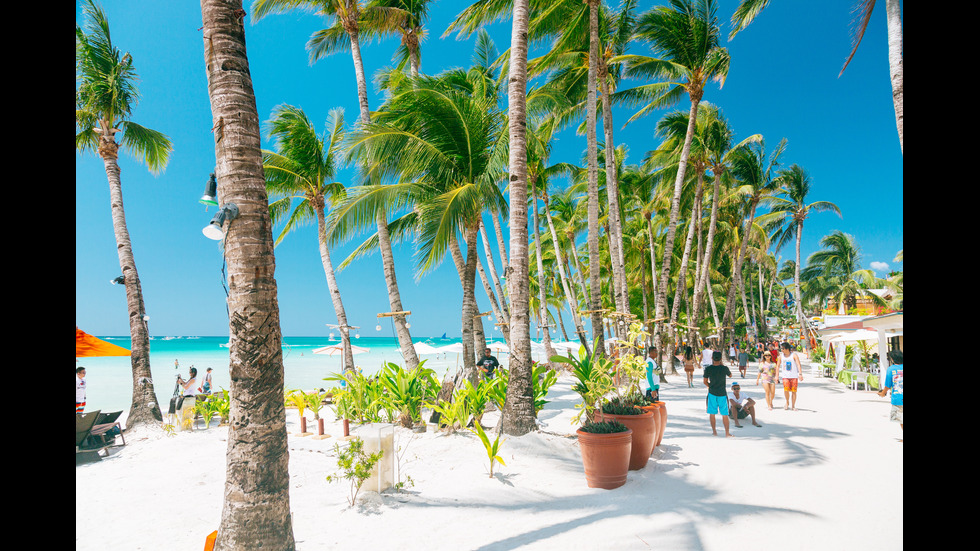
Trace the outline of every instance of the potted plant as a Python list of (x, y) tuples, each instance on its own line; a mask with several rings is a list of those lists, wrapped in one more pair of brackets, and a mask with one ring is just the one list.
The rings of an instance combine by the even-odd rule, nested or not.
[(609, 422), (586, 422), (577, 431), (584, 469), (588, 486), (593, 488), (614, 489), (625, 484), (629, 468), (633, 430), (616, 421)]
[(635, 405), (618, 397), (604, 403), (601, 408), (596, 414), (596, 419), (600, 421), (615, 421), (624, 425), (632, 430), (632, 439), (629, 466), (629, 470), (638, 470), (645, 467), (655, 446), (657, 433), (657, 420), (653, 411), (644, 411)]
[(587, 353), (584, 347), (580, 347), (577, 358), (570, 353), (566, 356), (555, 355), (550, 358), (551, 362), (572, 365), (572, 374), (578, 381), (572, 386), (572, 390), (579, 394), (583, 401), (575, 407), (581, 409), (572, 422), (575, 423), (580, 422), (584, 414), (586, 421), (593, 421), (597, 405), (614, 388), (611, 375), (612, 369), (612, 362), (605, 358), (597, 358)]

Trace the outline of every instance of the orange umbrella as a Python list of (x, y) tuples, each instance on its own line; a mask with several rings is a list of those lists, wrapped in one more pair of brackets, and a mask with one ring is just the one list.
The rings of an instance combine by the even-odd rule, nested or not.
[(130, 356), (131, 352), (126, 349), (99, 339), (84, 332), (76, 327), (76, 357), (115, 356)]

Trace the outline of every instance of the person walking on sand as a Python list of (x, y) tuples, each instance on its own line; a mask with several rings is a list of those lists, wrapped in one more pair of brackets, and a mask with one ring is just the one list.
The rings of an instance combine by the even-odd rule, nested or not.
[(779, 377), (783, 383), (785, 402), (784, 409), (789, 409), (796, 410), (796, 404), (798, 385), (803, 380), (800, 360), (798, 354), (792, 350), (791, 345), (787, 342), (781, 342), (782, 353), (779, 358)]
[(82, 413), (86, 404), (86, 383), (84, 379), (87, 370), (83, 367), (78, 367), (76, 370), (76, 414)]
[(738, 369), (741, 375), (741, 378), (745, 378), (746, 373), (747, 369), (748, 357), (747, 348), (739, 349), (738, 356)]
[(705, 368), (703, 382), (708, 388), (708, 394), (706, 398), (707, 411), (713, 435), (717, 436), (715, 415), (720, 414), (722, 418), (726, 437), (731, 437), (729, 422), (729, 406), (726, 388), (727, 384), (727, 377), (731, 377), (731, 373), (728, 367), (722, 363), (722, 354), (719, 350), (712, 353), (712, 365)]
[(761, 380), (765, 395), (766, 404), (770, 412), (773, 410), (773, 402), (775, 391), (775, 385), (777, 377), (777, 370), (776, 365), (772, 363), (768, 354), (765, 354), (760, 357), (759, 369), (759, 373), (757, 377), (756, 386)]
[[(890, 420), (897, 421), (900, 425), (900, 429), (904, 432), (903, 417), (903, 353), (898, 350), (892, 350), (887, 353), (887, 357), (891, 364), (887, 369), (882, 387), (878, 394), (883, 397), (891, 390), (891, 403)], [(903, 443), (903, 438), (898, 441)]]
[(211, 394), (212, 388), (212, 368), (208, 367), (206, 371), (206, 375), (205, 376), (203, 385), (201, 389), (204, 394)]
[(753, 426), (762, 427), (756, 421), (754, 408), (755, 402), (753, 398), (741, 393), (739, 384), (736, 380), (731, 386), (732, 394), (729, 398), (729, 405), (730, 415), (734, 422), (736, 427), (740, 428), (743, 426), (739, 424), (739, 419), (743, 419), (747, 417), (751, 417)]
[(689, 388), (693, 388), (693, 377), (695, 366), (695, 359), (692, 347), (686, 345), (683, 357), (683, 364)]

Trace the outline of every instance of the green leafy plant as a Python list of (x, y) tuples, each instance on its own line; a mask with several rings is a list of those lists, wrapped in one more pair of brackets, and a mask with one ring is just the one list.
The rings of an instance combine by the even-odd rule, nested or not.
[(609, 434), (625, 432), (631, 429), (617, 421), (612, 421), (598, 422), (588, 421), (579, 428), (584, 432), (594, 434)]
[(424, 359), (415, 369), (407, 370), (402, 367), (392, 363), (386, 363), (378, 377), (378, 381), (384, 390), (383, 401), (385, 408), (393, 413), (389, 420), (394, 422), (397, 415), (397, 421), (406, 428), (410, 428), (416, 423), (421, 422), (421, 410), (429, 396), (434, 396), (440, 387), (439, 382), (434, 371), (423, 367)]
[(580, 422), (584, 414), (587, 421), (592, 421), (599, 401), (615, 388), (611, 376), (612, 362), (605, 358), (597, 358), (586, 353), (584, 346), (579, 349), (577, 358), (571, 355), (565, 356), (556, 355), (551, 357), (549, 361), (572, 365), (572, 374), (578, 381), (572, 386), (572, 390), (579, 394), (583, 401), (575, 407), (581, 411), (572, 420), (573, 424)]
[(307, 406), (307, 401), (304, 392), (298, 389), (288, 390), (285, 396), (285, 405), (296, 407), (300, 418), (304, 417), (305, 409)]
[(441, 400), (436, 404), (429, 404), (429, 407), (440, 414), (440, 424), (445, 432), (453, 432), (466, 426), (472, 414), (471, 408), (469, 403), (466, 399), (464, 389), (457, 389), (453, 396), (453, 400), (449, 402)]
[(329, 482), (336, 482), (343, 479), (350, 481), (350, 493), (348, 498), (349, 504), (353, 507), (360, 487), (371, 475), (372, 469), (383, 456), (383, 450), (368, 455), (364, 450), (364, 442), (359, 438), (353, 438), (347, 447), (343, 448), (337, 443), (334, 448), (338, 458), (338, 466), (341, 471), (341, 475), (328, 475), (325, 479)]
[[(544, 400), (549, 390), (557, 381), (557, 372), (535, 361), (532, 365), (532, 389), (535, 413), (539, 412), (550, 401)], [(498, 409), (503, 409), (509, 378), (509, 371), (501, 367), (495, 371), (496, 377), (492, 380), (487, 382), (494, 385), (488, 392), (489, 398), (497, 405)]]
[(306, 399), (307, 406), (314, 414), (314, 420), (320, 420), (319, 413), (323, 408), (323, 401), (325, 393), (320, 390), (304, 394), (304, 398)]
[(629, 325), (626, 338), (618, 343), (619, 359), (616, 368), (621, 380), (626, 380), (626, 389), (621, 392), (620, 387), (614, 387), (618, 395), (640, 393), (641, 385), (646, 376), (646, 356), (643, 352), (649, 333), (644, 330), (642, 323), (634, 322)]
[(482, 427), (479, 423), (474, 423), (474, 427), (468, 430), (477, 434), (484, 446), (490, 461), (489, 473), (489, 477), (493, 478), (493, 471), (494, 463), (496, 462), (506, 466), (503, 460), (499, 455), (499, 448), (501, 443), (500, 438), (500, 433), (498, 433), (496, 439), (492, 442), (490, 442), (488, 437)]
[(371, 379), (358, 372), (346, 372), (342, 374), (334, 374), (323, 380), (330, 381), (344, 382), (342, 386), (334, 389), (334, 408), (338, 417), (354, 420), (363, 423), (384, 421), (381, 414), (385, 406), (382, 385), (375, 379)]

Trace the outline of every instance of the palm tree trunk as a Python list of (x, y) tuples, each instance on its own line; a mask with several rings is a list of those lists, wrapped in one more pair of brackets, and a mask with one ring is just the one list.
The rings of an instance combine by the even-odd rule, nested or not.
[(892, 86), (894, 107), (896, 118), (896, 123), (902, 152), (904, 155), (903, 126), (904, 115), (903, 108), (904, 87), (903, 82), (903, 36), (900, 0), (886, 0), (887, 29), (890, 81)]
[(550, 331), (550, 325), (548, 322), (548, 313), (547, 294), (545, 286), (545, 274), (543, 265), (541, 241), (536, 188), (534, 179), (532, 179), (531, 184), (533, 208), (533, 220), (539, 288), (540, 316), (543, 322), (544, 330), (543, 343), (545, 350), (546, 359), (544, 363), (550, 366), (550, 358), (556, 354), (551, 344)]
[(121, 186), (120, 171), (117, 161), (118, 146), (114, 141), (113, 133), (103, 133), (102, 143), (111, 142), (111, 146), (100, 146), (99, 151), (102, 156), (110, 189), (110, 201), (112, 220), (121, 272), (124, 277), (131, 339), (132, 396), (131, 405), (126, 422), (127, 430), (140, 425), (151, 426), (163, 420), (155, 393), (149, 359), (150, 346), (147, 323), (144, 319), (145, 310), (141, 286), (135, 263), (130, 236), (126, 223)]
[(746, 222), (739, 251), (732, 274), (732, 283), (727, 294), (725, 309), (722, 325), (724, 326), (720, 332), (722, 350), (723, 354), (727, 354), (729, 332), (728, 327), (732, 325), (734, 318), (735, 305), (734, 301), (737, 288), (736, 282), (740, 282), (742, 265), (745, 259), (748, 242), (756, 210), (757, 204), (753, 199), (750, 208), (750, 212)]
[(240, 215), (228, 224), (224, 250), (227, 263), (230, 346), (231, 406), (224, 502), (215, 550), (262, 548), (295, 550), (289, 502), (288, 454), (284, 407), (282, 343), (277, 296), (273, 239), (262, 162), (259, 120), (249, 71), (240, 1), (201, 0), (206, 70), (216, 140), (215, 151), (219, 196), (227, 203), (236, 203)]
[(500, 298), (501, 309), (506, 316), (510, 316), (505, 299), (506, 296), (500, 283), (500, 277), (495, 264), (485, 226), (481, 220), (479, 233), (482, 239), (485, 256), (489, 267), (490, 273), (493, 277), (494, 285)]
[(511, 358), (508, 387), (501, 419), (501, 430), (510, 435), (521, 436), (537, 429), (535, 417), (531, 376), (530, 318), (529, 311), (530, 307), (527, 214), (527, 168), (526, 107), (529, 0), (515, 0), (513, 4), (512, 29), (508, 96), (509, 134), (510, 246), (511, 260), (507, 279), (510, 302)]
[(490, 213), (491, 220), (493, 224), (497, 240), (498, 248), (498, 252), (501, 258), (503, 272), (505, 277), (507, 276), (509, 263), (501, 226), (495, 213)]
[(545, 215), (552, 237), (552, 242), (555, 249), (556, 263), (558, 267), (560, 279), (578, 337), (587, 350), (591, 350), (579, 316), (575, 296), (572, 292), (569, 280), (566, 274), (561, 247), (555, 227), (551, 216), (547, 191), (543, 190), (542, 196), (545, 204)]
[[(703, 262), (699, 265), (700, 272), (697, 277), (695, 288), (695, 293), (692, 308), (695, 316), (700, 316), (704, 291), (711, 292), (709, 274), (716, 228), (717, 224), (721, 175), (716, 173), (712, 176), (714, 181), (711, 214), (703, 258)], [(711, 302), (716, 328), (719, 324), (713, 296)], [(693, 325), (700, 326), (700, 318)]]
[(698, 172), (695, 198), (691, 211), (687, 236), (679, 270), (670, 320), (670, 348), (668, 352), (668, 357), (673, 358), (676, 327), (679, 317), (681, 298), (687, 294), (687, 266), (694, 240), (695, 230), (701, 225), (697, 217), (698, 207), (702, 199), (703, 191), (703, 172)]
[[(610, 96), (611, 92), (608, 79), (604, 77), (600, 79), (603, 88), (602, 95), (603, 122), (606, 146), (605, 151), (606, 186), (609, 213), (609, 235), (611, 264), (613, 273), (616, 310), (623, 313), (629, 313), (628, 291), (625, 273), (622, 226), (620, 210), (617, 167), (613, 137), (613, 126)], [(617, 328), (622, 327), (617, 323)]]
[(597, 72), (598, 54), (598, 0), (588, 0), (590, 37), (587, 100), (587, 162), (588, 184), (588, 236), (590, 301), (589, 305), (592, 323), (592, 338), (598, 340), (593, 353), (600, 357), (605, 355), (602, 308), (599, 238), (599, 204), (596, 123)]
[[(381, 253), (384, 275), (389, 297), (389, 304), (392, 312), (399, 312), (404, 311), (400, 297), (387, 222), (387, 213), (382, 209), (376, 213), (379, 248)], [(344, 23), (345, 29), (349, 37), (356, 78), (361, 123), (366, 125), (370, 120), (370, 116), (365, 75), (359, 42), (359, 30), (356, 16)], [(393, 315), (393, 322), (401, 351), (407, 369), (414, 369), (419, 363), (418, 357), (414, 347), (405, 316), (401, 315)]]
[(476, 314), (475, 285), (476, 266), (478, 259), (477, 241), (479, 232), (477, 223), (465, 229), (464, 235), (466, 248), (466, 259), (463, 277), (463, 292), (461, 326), (463, 350), (463, 374), (474, 385), (479, 384), (478, 373), (475, 367), (477, 359), (475, 348), (474, 322)]
[(794, 293), (796, 301), (796, 307), (799, 326), (802, 332), (803, 324), (803, 315), (801, 295), (800, 280), (801, 241), (803, 225), (802, 220), (799, 220), (797, 227), (795, 246), (796, 264), (794, 270)]
[(322, 204), (322, 196), (314, 209), (316, 209), (318, 228), (318, 241), (320, 256), (332, 302), (340, 329), (343, 353), (344, 371), (354, 371), (354, 365), (350, 340), (350, 330), (341, 296), (327, 245), (325, 213)]
[[(383, 210), (379, 210), (376, 216), (378, 230), (379, 248), (381, 253), (385, 280), (389, 296), (389, 302), (392, 312), (403, 312), (403, 308), (398, 287), (386, 215)], [(406, 324), (406, 316), (397, 313), (393, 318), (396, 334), (407, 369), (412, 370), (418, 366), (419, 360), (413, 344), (412, 338)]]

